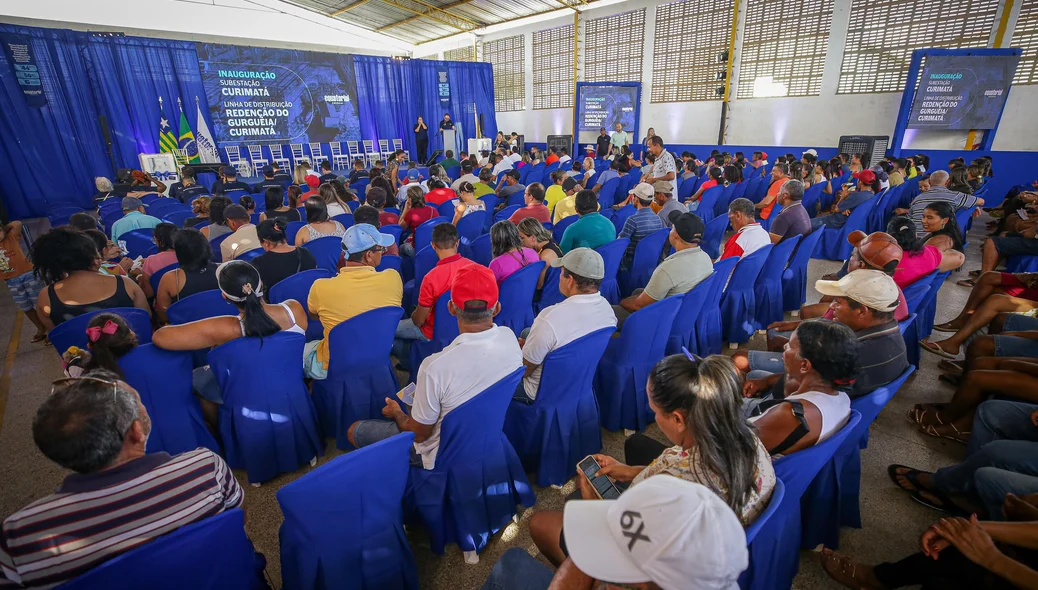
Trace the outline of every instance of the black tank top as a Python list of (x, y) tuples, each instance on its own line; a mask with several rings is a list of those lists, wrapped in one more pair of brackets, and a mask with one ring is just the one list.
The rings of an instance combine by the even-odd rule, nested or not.
[(197, 293), (210, 290), (218, 289), (219, 287), (216, 277), (217, 264), (210, 262), (206, 268), (199, 272), (190, 272), (184, 271), (185, 279), (184, 285), (180, 290), (175, 299), (177, 301)]
[(95, 311), (114, 308), (127, 307), (135, 307), (135, 303), (126, 290), (122, 277), (114, 277), (117, 283), (115, 293), (108, 298), (95, 302), (78, 305), (72, 305), (64, 303), (57, 297), (53, 284), (47, 288), (51, 307), (50, 318), (54, 325), (58, 325), (72, 318)]

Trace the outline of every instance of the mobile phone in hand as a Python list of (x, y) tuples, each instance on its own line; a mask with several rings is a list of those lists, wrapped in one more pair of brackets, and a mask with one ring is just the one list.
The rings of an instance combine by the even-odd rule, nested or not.
[(414, 395), (416, 387), (415, 383), (410, 383), (397, 393), (397, 396), (400, 401), (408, 406), (413, 406), (414, 399)]
[(620, 497), (620, 492), (607, 476), (597, 474), (600, 470), (600, 466), (597, 461), (593, 456), (589, 455), (582, 460), (577, 466), (580, 472), (588, 479), (599, 498), (604, 499), (616, 499)]

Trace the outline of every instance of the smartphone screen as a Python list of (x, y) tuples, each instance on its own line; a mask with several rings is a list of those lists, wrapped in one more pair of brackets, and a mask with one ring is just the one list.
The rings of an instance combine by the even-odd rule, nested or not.
[(608, 477), (598, 475), (600, 467), (596, 460), (592, 457), (588, 456), (578, 464), (578, 467), (595, 489), (598, 495), (604, 499), (615, 499), (620, 496), (620, 492), (610, 480)]

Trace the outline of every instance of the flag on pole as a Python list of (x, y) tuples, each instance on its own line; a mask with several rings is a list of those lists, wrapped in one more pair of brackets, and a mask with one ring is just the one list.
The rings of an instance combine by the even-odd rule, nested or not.
[(168, 121), (164, 115), (163, 102), (161, 95), (159, 98), (160, 110), (160, 122), (159, 141), (160, 153), (169, 153), (175, 155), (175, 151), (178, 147), (176, 138), (173, 134)]
[(198, 155), (202, 163), (220, 163), (219, 153), (208, 127), (200, 107), (200, 102), (196, 95), (197, 121), (197, 136), (196, 143)]
[(194, 164), (200, 163), (199, 155), (195, 138), (182, 107), (181, 99), (177, 99), (180, 114), (179, 129), (179, 149), (183, 150), (186, 155), (186, 162), (181, 162), (185, 164), (189, 163)]

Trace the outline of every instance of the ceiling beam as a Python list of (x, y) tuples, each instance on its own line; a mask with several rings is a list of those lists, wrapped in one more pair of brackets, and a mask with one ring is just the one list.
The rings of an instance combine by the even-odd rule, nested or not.
[(445, 12), (453, 8), (471, 3), (474, 0), (458, 0), (440, 7), (436, 7), (422, 2), (418, 2), (431, 8), (431, 10), (419, 12), (414, 16), (395, 22), (377, 29), (376, 32), (381, 32), (388, 29), (409, 23), (422, 18), (429, 17), (429, 14), (436, 12), (447, 14), (452, 17), (464, 20), (472, 26), (472, 29), (478, 28), (483, 25), (468, 20), (448, 12)]
[(383, 3), (414, 14), (417, 16), (390, 24), (375, 30), (380, 32), (418, 18), (426, 18), (434, 20), (463, 32), (482, 26), (477, 23), (438, 9), (434, 10), (422, 11), (423, 6), (430, 6), (417, 0), (381, 0)]
[(356, 0), (343, 8), (328, 14), (329, 17), (334, 17), (363, 5), (371, 0)]

